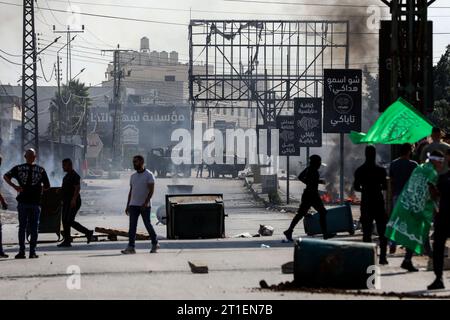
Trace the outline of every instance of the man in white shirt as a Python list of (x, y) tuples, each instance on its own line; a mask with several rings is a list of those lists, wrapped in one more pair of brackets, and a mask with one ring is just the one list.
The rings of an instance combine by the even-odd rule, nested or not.
[(127, 249), (120, 251), (124, 254), (135, 254), (135, 243), (137, 224), (140, 215), (142, 217), (144, 224), (150, 236), (152, 245), (150, 253), (156, 253), (158, 248), (157, 236), (152, 225), (150, 220), (151, 204), (151, 200), (154, 190), (155, 179), (153, 173), (145, 168), (144, 163), (144, 158), (140, 154), (133, 157), (133, 165), (136, 172), (130, 177), (130, 190), (128, 196), (127, 206), (125, 212), (129, 217), (129, 243)]

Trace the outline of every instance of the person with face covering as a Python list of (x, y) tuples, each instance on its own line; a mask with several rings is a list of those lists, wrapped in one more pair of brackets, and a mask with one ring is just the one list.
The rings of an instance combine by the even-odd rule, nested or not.
[[(17, 199), (18, 205), (19, 227), (18, 237), (19, 239), (19, 253), (14, 257), (17, 259), (25, 259), (25, 242), (27, 227), (30, 233), (30, 249), (29, 258), (37, 258), (36, 249), (38, 234), (40, 214), (40, 204), (42, 192), (50, 188), (50, 183), (45, 169), (35, 163), (37, 155), (35, 149), (28, 149), (25, 154), (26, 163), (14, 167), (4, 175), (4, 179), (10, 186), (16, 190), (18, 194)], [(11, 180), (16, 179), (18, 185)]]
[(376, 163), (376, 148), (373, 146), (367, 146), (365, 150), (365, 162), (355, 171), (354, 178), (354, 190), (361, 193), (361, 216), (360, 220), (362, 225), (363, 237), (363, 242), (372, 242), (373, 221), (376, 221), (377, 230), (379, 237), (380, 252), (379, 263), (385, 265), (389, 263), (386, 258), (387, 244), (387, 239), (385, 236), (386, 225), (388, 220), (383, 194), (383, 190), (387, 190), (387, 174), (385, 169)]
[(317, 155), (312, 155), (310, 158), (310, 165), (299, 175), (298, 179), (306, 185), (301, 199), (301, 203), (296, 215), (293, 219), (288, 229), (283, 233), (288, 241), (293, 241), (292, 235), (295, 227), (298, 223), (308, 212), (312, 206), (320, 215), (320, 223), (324, 240), (334, 236), (333, 234), (329, 234), (327, 230), (326, 217), (327, 211), (324, 206), (318, 190), (319, 184), (326, 184), (320, 177), (319, 170), (321, 166), (321, 157)]

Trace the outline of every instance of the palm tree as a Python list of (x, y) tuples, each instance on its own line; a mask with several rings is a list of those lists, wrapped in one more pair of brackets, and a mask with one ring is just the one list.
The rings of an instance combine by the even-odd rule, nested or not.
[(91, 101), (88, 90), (84, 83), (79, 82), (79, 80), (71, 80), (68, 85), (63, 85), (60, 93), (56, 92), (50, 103), (50, 112), (52, 116), (52, 120), (49, 125), (48, 131), (51, 135), (53, 139), (61, 134), (63, 136), (71, 136), (84, 134), (85, 128), (89, 114), (89, 106), (91, 105)]

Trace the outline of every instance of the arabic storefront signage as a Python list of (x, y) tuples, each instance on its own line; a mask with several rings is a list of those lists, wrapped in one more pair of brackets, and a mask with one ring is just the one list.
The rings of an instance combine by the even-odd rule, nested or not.
[(353, 69), (324, 69), (324, 128), (323, 132), (328, 133), (349, 133), (353, 131), (361, 132), (361, 107), (362, 71)]
[(295, 121), (294, 116), (277, 116), (277, 128), (279, 131), (279, 156), (299, 156), (299, 149), (297, 145), (295, 131)]
[[(182, 128), (190, 130), (191, 111), (189, 106), (146, 106), (138, 107), (133, 106), (124, 108), (122, 116), (122, 134), (124, 144), (131, 145), (139, 145), (140, 148), (147, 149), (164, 146), (165, 147), (172, 144), (171, 137), (172, 132), (177, 129)], [(112, 142), (110, 133), (113, 125), (113, 116), (108, 110), (108, 108), (102, 108), (98, 107), (90, 109), (89, 124), (89, 130), (94, 130), (99, 133), (101, 138), (106, 146), (110, 146)]]
[(298, 147), (322, 147), (322, 100), (319, 98), (294, 98), (294, 109), (296, 140)]

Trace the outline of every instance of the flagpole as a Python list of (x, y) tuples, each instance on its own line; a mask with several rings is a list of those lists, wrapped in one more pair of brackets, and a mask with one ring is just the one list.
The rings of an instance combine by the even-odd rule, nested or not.
[[(345, 169), (344, 162), (345, 161), (344, 157), (345, 147), (344, 145), (345, 141), (344, 139), (345, 135), (344, 133), (340, 133), (340, 203), (344, 205), (344, 191), (345, 187), (344, 174), (345, 174), (344, 169)], [(346, 48), (345, 65), (345, 69), (349, 69), (349, 23), (347, 20), (346, 37)]]

